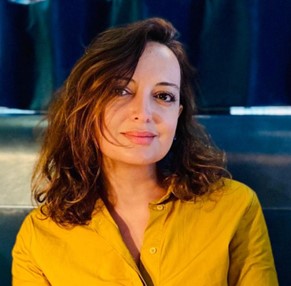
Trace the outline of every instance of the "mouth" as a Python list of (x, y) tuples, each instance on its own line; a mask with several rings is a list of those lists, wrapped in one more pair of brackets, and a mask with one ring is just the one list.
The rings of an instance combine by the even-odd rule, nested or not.
[(130, 131), (122, 133), (131, 143), (139, 145), (150, 145), (157, 135), (151, 132), (145, 131)]

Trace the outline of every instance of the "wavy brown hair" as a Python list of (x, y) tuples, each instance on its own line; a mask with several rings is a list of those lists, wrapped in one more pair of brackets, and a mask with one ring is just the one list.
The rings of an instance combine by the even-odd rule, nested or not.
[(89, 223), (96, 201), (106, 189), (106, 177), (102, 170), (102, 155), (98, 147), (97, 129), (102, 130), (103, 124), (104, 110), (107, 105), (115, 96), (113, 90), (118, 78), (131, 78), (147, 42), (155, 41), (165, 45), (175, 54), (179, 62), (181, 71), (181, 80), (180, 101), (184, 108), (178, 120), (175, 140), (168, 154), (158, 165), (159, 178), (166, 189), (170, 184), (174, 185), (175, 195), (184, 200), (188, 200), (210, 192), (209, 186), (220, 179), (225, 174), (224, 165), (224, 154), (213, 145), (209, 137), (193, 116), (195, 112), (194, 96), (192, 86), (195, 74), (190, 66), (182, 44), (177, 40), (178, 34), (174, 27), (168, 22), (159, 18), (152, 18), (124, 26), (109, 29), (98, 36), (85, 51), (85, 53), (75, 65), (63, 86), (56, 94), (47, 114), (48, 125), (46, 129), (39, 159), (36, 165), (32, 180), (33, 195), (37, 203), (41, 204), (42, 212), (56, 222), (62, 225), (79, 225)]

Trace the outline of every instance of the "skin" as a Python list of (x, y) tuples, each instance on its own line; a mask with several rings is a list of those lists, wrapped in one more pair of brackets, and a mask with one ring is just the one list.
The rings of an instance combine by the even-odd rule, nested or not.
[(179, 115), (183, 109), (180, 103), (180, 68), (177, 58), (169, 48), (164, 45), (154, 42), (148, 42), (130, 81), (126, 87), (125, 80), (120, 78), (115, 89), (116, 99), (109, 104), (105, 110), (104, 129), (104, 135), (98, 134), (100, 149), (103, 155), (103, 167), (109, 182), (107, 195), (109, 202), (108, 209), (119, 227), (124, 241), (137, 263), (139, 259), (139, 251), (142, 245), (143, 235), (149, 216), (148, 203), (157, 199), (165, 194), (165, 190), (160, 187), (156, 175), (156, 163), (166, 155), (170, 148), (174, 138)]

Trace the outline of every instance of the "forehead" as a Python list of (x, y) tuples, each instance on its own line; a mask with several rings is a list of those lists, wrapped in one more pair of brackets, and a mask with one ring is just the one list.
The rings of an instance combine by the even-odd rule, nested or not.
[(179, 85), (180, 81), (180, 66), (177, 58), (173, 52), (165, 45), (155, 42), (148, 42), (145, 47), (144, 51), (141, 56), (138, 62), (136, 69), (134, 73), (133, 78), (141, 76), (144, 77), (145, 73), (147, 78), (157, 78), (158, 81), (165, 80), (169, 80), (178, 85)]

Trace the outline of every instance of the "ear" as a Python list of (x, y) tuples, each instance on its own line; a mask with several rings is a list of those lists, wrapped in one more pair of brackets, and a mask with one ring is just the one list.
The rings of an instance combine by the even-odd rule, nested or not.
[(183, 109), (183, 105), (180, 105), (179, 108), (179, 117), (180, 115), (181, 114)]

